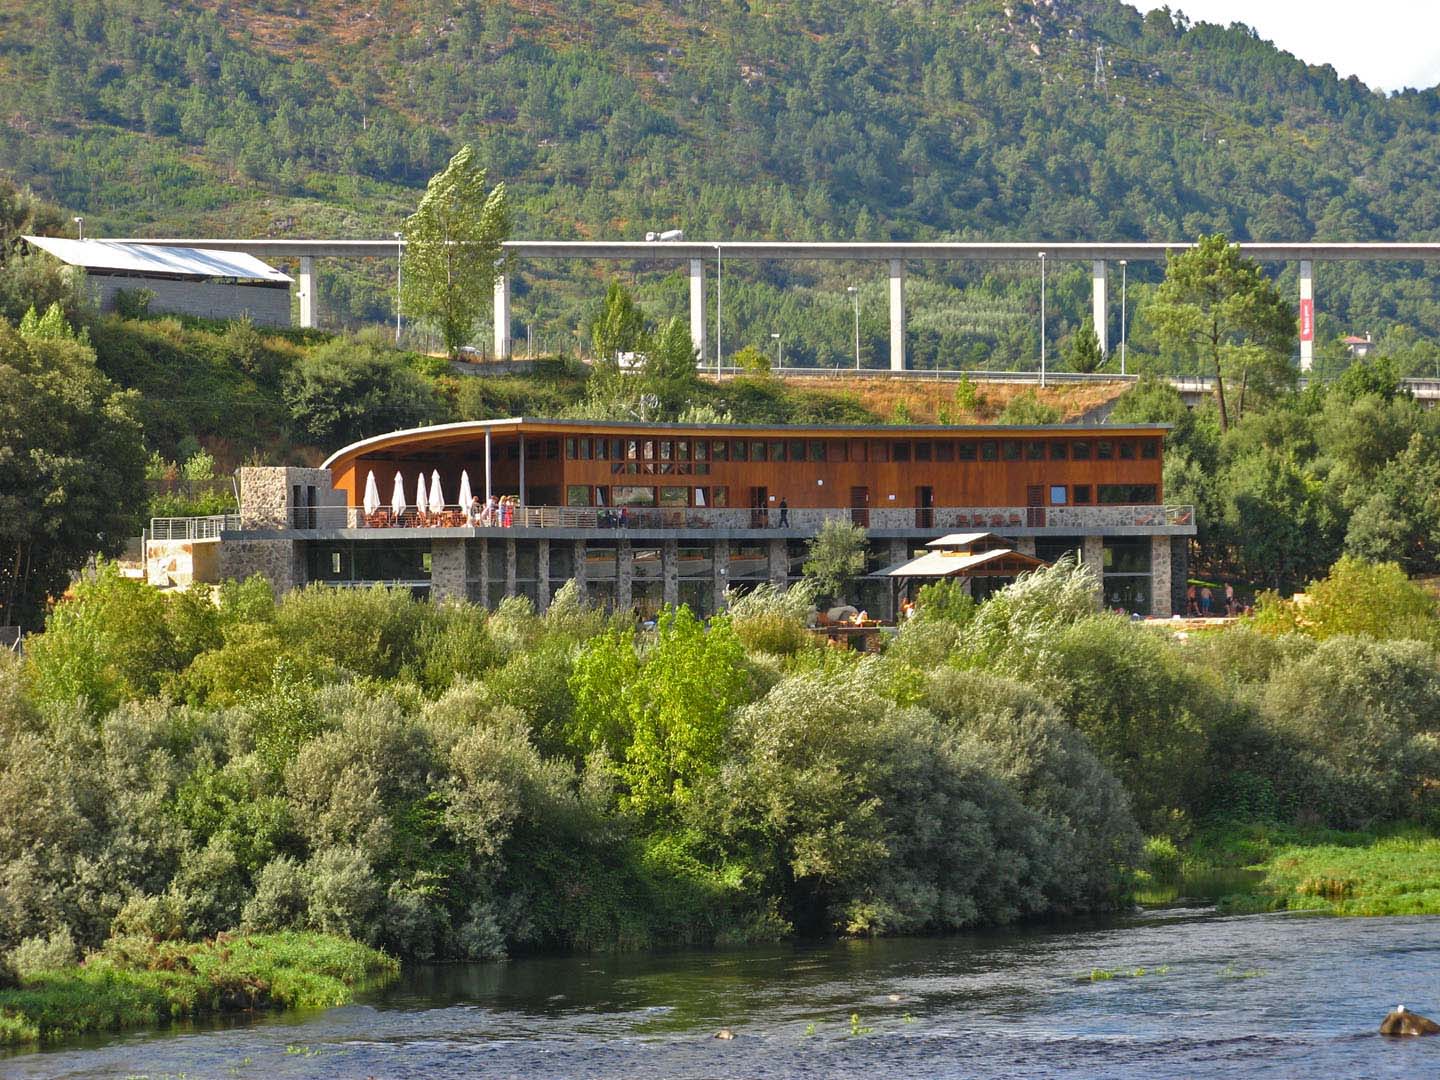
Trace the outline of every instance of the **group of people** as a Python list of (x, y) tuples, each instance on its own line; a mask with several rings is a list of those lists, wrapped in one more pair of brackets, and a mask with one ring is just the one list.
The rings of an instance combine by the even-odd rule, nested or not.
[[(1197, 586), (1193, 583), (1188, 586), (1186, 594), (1186, 616), (1191, 617), (1209, 617), (1215, 614), (1215, 595), (1210, 585)], [(1232, 617), (1241, 614), (1241, 608), (1235, 596), (1233, 584), (1227, 583), (1224, 588), (1225, 615)]]
[(515, 514), (518, 504), (518, 498), (512, 495), (496, 496), (492, 494), (483, 503), (479, 496), (473, 497), (467, 511), (467, 516), (471, 525), (479, 527), (513, 527)]

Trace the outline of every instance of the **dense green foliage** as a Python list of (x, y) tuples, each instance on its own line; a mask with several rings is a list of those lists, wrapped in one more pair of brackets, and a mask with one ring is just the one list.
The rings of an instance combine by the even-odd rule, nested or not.
[[(1274, 49), (1241, 26), (1224, 28), (1106, 0), (1056, 4), (972, 0), (940, 10), (923, 3), (752, 4), (739, 0), (649, 0), (622, 7), (572, 0), (470, 4), (399, 0), (358, 22), (331, 5), (110, 2), (11, 3), (0, 15), (0, 113), (0, 159), (15, 178), (70, 209), (85, 215), (92, 235), (389, 235), (416, 206), (425, 183), (462, 144), (511, 192), (518, 236), (639, 238), (647, 229), (684, 228), (689, 238), (1179, 240), (1219, 231), (1239, 240), (1431, 239), (1440, 222), (1428, 181), (1440, 155), (1434, 90), (1385, 96)], [(854, 356), (848, 284), (859, 284), (861, 353), (867, 366), (886, 366), (884, 287), (871, 266), (758, 266), (726, 265), (724, 337), (728, 352), (783, 334), (789, 359), (828, 366)], [(1038, 267), (990, 265), (916, 269), (910, 286), (910, 352), (922, 367), (1032, 364), (1038, 353)], [(1406, 366), (1434, 364), (1435, 298), (1418, 268), (1355, 264), (1322, 275), (1318, 330), (1323, 364), (1343, 359), (1339, 336), (1366, 331)], [(590, 287), (538, 265), (515, 300), (515, 321), (556, 352), (590, 325)], [(394, 267), (321, 264), (320, 312), (334, 322), (393, 321)], [(1088, 266), (1060, 264), (1051, 273), (1052, 344), (1064, 345), (1088, 312)], [(656, 320), (684, 314), (684, 278), (662, 266), (640, 266), (642, 301)], [(1160, 268), (1131, 265), (1131, 362), (1159, 350), (1144, 312)]]
[(1440, 677), (1431, 643), (1356, 636), (1267, 636), (1246, 626), (1188, 642), (1094, 609), (1094, 575), (1067, 558), (977, 605), (932, 589), (882, 657), (829, 650), (802, 629), (814, 589), (732, 596), (732, 613), (702, 623), (683, 608), (666, 611), (651, 632), (587, 606), (568, 585), (541, 616), (516, 599), (492, 613), (466, 605), (431, 605), (399, 592), (308, 589), (275, 601), (261, 580), (168, 597), (105, 570), (59, 607), (23, 662), (0, 659), (0, 953), (22, 974), (126, 936), (166, 942), (232, 931), (341, 933), (405, 958), (490, 958), (514, 950), (619, 948), (759, 939), (791, 934), (941, 931), (1116, 904), (1140, 860), (1140, 828), (1178, 841), (1223, 821), (1269, 821), (1351, 828), (1431, 818), (1440, 759)]
[(77, 967), (73, 943), (64, 932), (42, 943), (29, 943), (15, 954), (22, 962), (18, 987), (0, 989), (0, 1044), (40, 1042), (91, 1032), (154, 1025), (167, 1020), (268, 1008), (326, 1008), (346, 1003), (357, 984), (394, 974), (399, 968), (393, 960), (358, 943), (333, 936), (316, 934), (235, 935), (200, 944), (158, 941), (139, 937), (117, 937)]

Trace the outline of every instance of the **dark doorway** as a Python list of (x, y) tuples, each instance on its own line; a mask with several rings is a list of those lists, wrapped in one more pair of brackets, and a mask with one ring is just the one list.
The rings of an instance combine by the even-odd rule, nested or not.
[(915, 506), (915, 524), (917, 528), (929, 529), (934, 527), (934, 500), (933, 487), (919, 485), (916, 489)]
[(767, 528), (769, 523), (768, 494), (768, 487), (752, 487), (750, 490), (751, 528)]
[(868, 528), (869, 524), (868, 506), (869, 502), (869, 487), (852, 487), (850, 500), (851, 516), (852, 523)]

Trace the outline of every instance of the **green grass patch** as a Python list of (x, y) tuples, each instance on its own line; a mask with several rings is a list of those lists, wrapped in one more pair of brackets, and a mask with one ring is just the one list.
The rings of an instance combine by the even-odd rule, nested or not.
[(46, 1042), (82, 1033), (156, 1024), (168, 1020), (250, 1010), (324, 1008), (347, 1003), (358, 985), (395, 975), (398, 962), (350, 939), (321, 934), (284, 933), (226, 937), (203, 943), (157, 943), (141, 938), (115, 938), (80, 966), (28, 976), (17, 989), (0, 990), (0, 1045)]

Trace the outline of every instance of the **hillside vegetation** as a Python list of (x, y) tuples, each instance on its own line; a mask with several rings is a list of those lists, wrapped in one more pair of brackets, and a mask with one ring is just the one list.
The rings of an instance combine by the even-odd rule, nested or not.
[[(1276, 50), (1241, 27), (1223, 29), (1106, 0), (785, 3), (702, 0), (437, 2), (185, 3), (4, 0), (0, 13), (0, 160), (14, 176), (87, 217), (91, 234), (385, 235), (414, 207), (421, 185), (463, 140), (514, 193), (520, 236), (641, 236), (648, 228), (683, 227), (691, 237), (1185, 239), (1216, 230), (1237, 239), (1432, 239), (1440, 225), (1440, 204), (1427, 181), (1440, 159), (1435, 91), (1384, 96)], [(792, 360), (827, 364), (850, 353), (847, 282), (861, 283), (862, 353), (885, 361), (884, 292), (875, 267), (786, 265), (728, 270), (725, 316), (733, 349), (783, 333)], [(1035, 267), (944, 266), (917, 271), (912, 284), (911, 352), (921, 366), (1030, 363), (1037, 349)], [(1320, 276), (1320, 338), (1366, 329), (1406, 363), (1426, 363), (1435, 351), (1415, 344), (1440, 324), (1433, 290), (1415, 267), (1351, 265)], [(596, 284), (581, 267), (527, 266), (514, 309), (518, 337), (529, 326), (547, 350), (572, 349)], [(389, 319), (394, 285), (387, 269), (326, 263), (320, 305), (334, 321)], [(1085, 267), (1058, 267), (1053, 277), (1052, 341), (1078, 329), (1089, 292)], [(634, 267), (642, 299), (655, 318), (683, 313), (684, 280), (662, 267)], [(1138, 358), (1156, 350), (1142, 308), (1158, 269), (1136, 266), (1131, 297), (1141, 309), (1131, 334)]]

